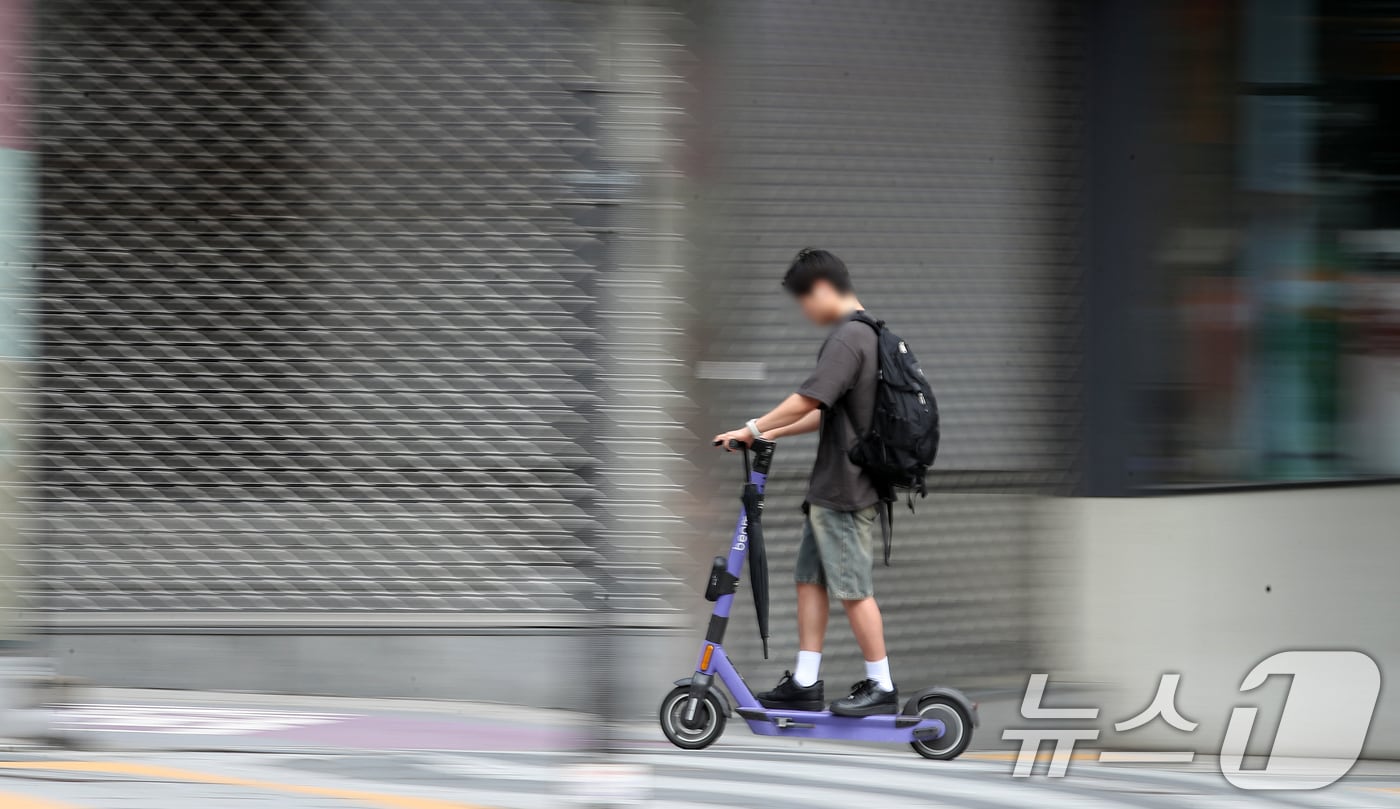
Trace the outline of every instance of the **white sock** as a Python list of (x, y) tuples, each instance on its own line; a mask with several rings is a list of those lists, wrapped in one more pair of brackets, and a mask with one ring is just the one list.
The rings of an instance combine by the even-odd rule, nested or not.
[(808, 687), (816, 683), (819, 678), (820, 665), (822, 657), (822, 652), (806, 651), (799, 651), (793, 678), (794, 682), (799, 686)]
[(886, 692), (894, 692), (895, 686), (891, 677), (888, 656), (878, 661), (865, 661), (866, 675), (867, 679), (874, 680), (878, 685), (880, 689)]

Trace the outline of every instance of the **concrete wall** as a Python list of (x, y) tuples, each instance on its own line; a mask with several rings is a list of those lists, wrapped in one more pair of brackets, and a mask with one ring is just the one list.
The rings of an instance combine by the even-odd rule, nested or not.
[(620, 715), (637, 719), (651, 716), (674, 680), (692, 673), (698, 634), (665, 629), (630, 629), (611, 635), (612, 661), (600, 658), (596, 633), (580, 628), (461, 629), (448, 632), (405, 633), (402, 629), (355, 633), (199, 629), (181, 634), (167, 628), (158, 632), (79, 630), (50, 635), (47, 649), (60, 673), (102, 686), (286, 693), (344, 696), (474, 700), (593, 711), (600, 698), (589, 674), (602, 666), (619, 674)]
[[(1062, 678), (1104, 685), (1103, 726), (1134, 716), (1150, 703), (1163, 672), (1183, 675), (1177, 702), (1183, 714), (1201, 725), (1192, 735), (1172, 731), (1160, 722), (1121, 738), (1143, 745), (1217, 753), (1232, 706), (1256, 704), (1261, 708), (1255, 748), (1266, 749), (1273, 732), (1265, 717), (1278, 718), (1289, 685), (1280, 679), (1244, 696), (1237, 691), (1245, 675), (1264, 658), (1283, 650), (1345, 649), (1362, 651), (1374, 658), (1382, 672), (1382, 694), (1367, 749), (1368, 756), (1400, 757), (1400, 697), (1384, 688), (1384, 675), (1400, 669), (1400, 636), (1393, 617), (1400, 612), (1400, 590), (1393, 579), (1400, 568), (1400, 485), (1134, 498), (1049, 501), (1042, 583), (1046, 600), (1057, 605), (1058, 630), (1047, 634), (1043, 658)], [(1112, 749), (1113, 733), (1103, 735), (1105, 747)]]

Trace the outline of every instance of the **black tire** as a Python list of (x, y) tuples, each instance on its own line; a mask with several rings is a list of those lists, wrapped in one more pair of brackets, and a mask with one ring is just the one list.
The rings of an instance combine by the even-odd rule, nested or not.
[(688, 726), (683, 719), (689, 702), (690, 690), (688, 686), (674, 688), (662, 702), (659, 717), (663, 733), (670, 742), (681, 749), (694, 750), (704, 749), (719, 739), (723, 732), (727, 721), (721, 702), (713, 693), (708, 693), (696, 708), (695, 718)]
[(942, 696), (929, 696), (920, 701), (916, 711), (910, 711), (911, 706), (906, 706), (905, 713), (941, 719), (948, 731), (944, 736), (929, 741), (916, 741), (909, 743), (915, 752), (926, 758), (937, 760), (952, 760), (961, 755), (971, 743), (973, 732), (971, 717), (958, 701)]

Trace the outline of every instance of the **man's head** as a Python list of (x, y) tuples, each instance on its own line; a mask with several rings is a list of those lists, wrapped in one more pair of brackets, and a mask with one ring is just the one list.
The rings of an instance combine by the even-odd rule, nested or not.
[(819, 325), (827, 325), (835, 322), (849, 314), (855, 301), (854, 290), (849, 271), (842, 260), (828, 251), (814, 248), (804, 248), (795, 256), (782, 281), (783, 287), (795, 297), (805, 316)]

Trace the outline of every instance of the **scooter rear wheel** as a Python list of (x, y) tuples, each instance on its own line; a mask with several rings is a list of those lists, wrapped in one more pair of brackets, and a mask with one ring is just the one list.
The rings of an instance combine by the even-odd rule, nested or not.
[(690, 698), (690, 690), (688, 686), (674, 688), (662, 702), (659, 714), (661, 727), (666, 738), (677, 747), (688, 750), (704, 749), (714, 743), (723, 733), (727, 719), (722, 705), (713, 693), (707, 693), (697, 706), (694, 717), (687, 723), (685, 716)]
[(915, 741), (910, 743), (915, 752), (924, 757), (937, 760), (953, 760), (964, 752), (970, 744), (972, 737), (972, 722), (964, 707), (955, 701), (944, 696), (931, 696), (923, 699), (918, 706), (918, 714), (925, 719), (938, 719), (942, 721), (947, 731), (937, 739)]

